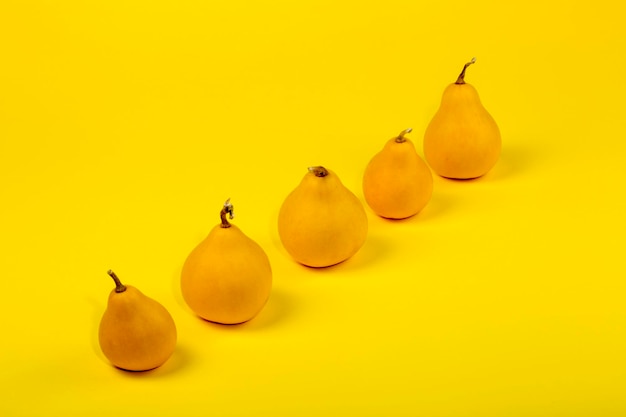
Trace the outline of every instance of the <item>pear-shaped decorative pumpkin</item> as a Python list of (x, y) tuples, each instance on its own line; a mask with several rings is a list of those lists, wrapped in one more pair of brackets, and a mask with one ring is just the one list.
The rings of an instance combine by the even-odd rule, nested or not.
[(442, 177), (457, 179), (470, 179), (480, 177), (489, 171), (496, 163), (499, 158), (501, 150), (501, 138), (499, 129), (493, 118), (482, 105), (476, 89), (471, 85), (466, 83), (464, 79), (467, 67), (475, 62), (475, 57), (465, 65), (456, 82), (445, 89), (439, 108), (425, 131), (423, 146), (425, 159), (433, 170)]
[(285, 199), (280, 209), (278, 221), (278, 230), (280, 238), (286, 250), (297, 262), (310, 267), (327, 267), (343, 262), (355, 254), (365, 242), (368, 228), (367, 216), (361, 202), (349, 189), (344, 186), (337, 175), (332, 171), (320, 166), (310, 167), (301, 182)]
[(397, 219), (403, 219), (415, 215), (424, 208), (431, 198), (433, 187), (433, 179), (430, 169), (417, 153), (412, 141), (406, 138), (405, 134), (410, 133), (413, 129), (406, 129), (396, 137), (388, 140), (382, 150), (371, 159), (365, 170), (363, 178), (363, 191), (366, 202), (375, 213), (384, 218)]
[(192, 311), (205, 320), (222, 324), (239, 324), (250, 320), (260, 312), (268, 300), (272, 285), (272, 273), (269, 259), (261, 246), (242, 232), (238, 227), (227, 220), (227, 216), (234, 217), (233, 206), (228, 199), (220, 213), (221, 223), (215, 226), (204, 240), (188, 255), (181, 273), (181, 286), (183, 298)]
[(145, 295), (135, 287), (128, 285), (123, 285), (115, 273), (109, 270), (108, 274), (112, 277), (116, 285), (109, 295), (107, 307), (102, 317), (99, 327), (99, 343), (102, 351), (112, 364), (121, 369), (132, 371), (144, 371), (154, 369), (165, 363), (175, 350), (177, 335), (176, 326), (170, 314), (160, 303)]

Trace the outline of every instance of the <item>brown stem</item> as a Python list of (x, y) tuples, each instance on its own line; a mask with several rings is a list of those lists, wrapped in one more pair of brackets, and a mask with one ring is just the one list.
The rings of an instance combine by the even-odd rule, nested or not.
[(226, 217), (228, 213), (231, 220), (234, 218), (234, 209), (229, 197), (229, 199), (226, 200), (220, 213), (221, 223), (221, 227), (223, 228), (227, 228), (231, 227), (231, 225), (228, 221)]
[(328, 172), (324, 167), (320, 166), (313, 166), (315, 167), (310, 167), (309, 166), (308, 171), (318, 177), (324, 177), (328, 175)]
[(455, 84), (465, 84), (465, 82), (464, 78), (467, 67), (468, 67), (476, 62), (476, 58), (474, 57), (473, 57), (470, 62), (466, 63), (462, 71), (458, 77), (457, 82), (456, 80)]
[(406, 141), (406, 137), (405, 139), (404, 135), (411, 132), (412, 130), (412, 128), (408, 128), (400, 132), (400, 133), (395, 139), (396, 142), (398, 143), (402, 143)]
[(124, 292), (126, 290), (126, 286), (123, 285), (120, 280), (115, 273), (111, 270), (109, 270), (108, 273), (108, 275), (112, 277), (116, 285), (116, 287), (115, 292), (118, 293)]

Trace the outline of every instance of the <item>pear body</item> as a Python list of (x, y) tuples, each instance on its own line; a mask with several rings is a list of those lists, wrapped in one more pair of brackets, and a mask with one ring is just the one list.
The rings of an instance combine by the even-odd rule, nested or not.
[(501, 138), (499, 129), (493, 118), (482, 105), (477, 91), (471, 84), (455, 84), (448, 85), (444, 92), (439, 109), (430, 122), (425, 132), (423, 146), (425, 159), (434, 171), (441, 176), (454, 179), (470, 179), (479, 177), (485, 174), (496, 164), (501, 152)]
[(432, 196), (433, 186), (433, 179), (430, 169), (424, 161), (417, 153), (414, 145), (408, 138), (399, 142), (395, 137), (388, 141), (380, 152), (371, 159), (366, 168), (363, 177), (363, 191), (365, 199), (370, 208), (379, 216), (392, 219), (402, 219), (410, 217), (421, 211), (427, 204)]
[(368, 228), (367, 216), (361, 202), (349, 189), (345, 187), (334, 172), (327, 170), (326, 176), (318, 176), (311, 172), (307, 173), (297, 187), (286, 197), (279, 211), (278, 224), (279, 235), (285, 249), (297, 262), (310, 267), (327, 267), (343, 262), (355, 254), (365, 242)]
[(154, 369), (165, 363), (175, 350), (177, 335), (176, 327), (171, 315), (162, 305), (153, 299), (146, 296), (133, 286), (126, 286), (126, 290), (118, 293), (114, 290), (110, 293), (107, 308), (104, 313), (99, 326), (99, 341), (102, 351), (112, 364), (121, 369), (132, 371), (144, 371)]
[(181, 273), (181, 287), (183, 298), (192, 311), (205, 320), (222, 324), (239, 324), (254, 318), (263, 308), (269, 297), (272, 285), (272, 273), (269, 259), (260, 245), (246, 235), (236, 226), (232, 224), (228, 227), (215, 226), (201, 243), (197, 245), (187, 257)]

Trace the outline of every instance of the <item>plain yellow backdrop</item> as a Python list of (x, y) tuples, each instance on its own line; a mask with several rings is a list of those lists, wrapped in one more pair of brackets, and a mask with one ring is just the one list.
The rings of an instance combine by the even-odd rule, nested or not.
[[(626, 35), (622, 8), (614, 1), (370, 1), (1, 1), (0, 6), (0, 274), (0, 414), (7, 416), (208, 416), (626, 416), (626, 290), (624, 269), (626, 132), (624, 125)], [(433, 198), (421, 214), (404, 221), (385, 221), (368, 210), (369, 238), (351, 260), (332, 268), (314, 271), (290, 260), (277, 237), (276, 218), (281, 202), (313, 164), (331, 168), (362, 201), (361, 176), (368, 161), (389, 139), (408, 127), (420, 154), (423, 133), (444, 91), (472, 56), (478, 57), (466, 76), (502, 130), (503, 150), (497, 166), (482, 179), (458, 182), (435, 177)], [(221, 205), (230, 196), (236, 211), (235, 223), (267, 251), (275, 281), (271, 298), (259, 316), (242, 326), (219, 326), (199, 320), (186, 308), (179, 290), (179, 274), (186, 255), (218, 222)], [(176, 354), (162, 367), (149, 373), (127, 373), (111, 367), (98, 348), (97, 327), (113, 283), (105, 273), (109, 269), (167, 307), (176, 321), (179, 336)]]

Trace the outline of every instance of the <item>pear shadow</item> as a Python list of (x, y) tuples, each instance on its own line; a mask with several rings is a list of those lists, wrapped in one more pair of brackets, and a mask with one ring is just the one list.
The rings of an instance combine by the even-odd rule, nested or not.
[(99, 338), (98, 336), (100, 320), (106, 309), (106, 305), (95, 298), (91, 296), (86, 297), (86, 301), (91, 305), (92, 309), (90, 324), (91, 322), (89, 333), (90, 345), (93, 352), (98, 356), (100, 360), (108, 364), (109, 362), (102, 352), (100, 347)]
[(535, 168), (542, 160), (547, 159), (546, 155), (531, 148), (531, 147), (518, 144), (511, 144), (503, 146), (500, 157), (492, 169), (482, 176), (474, 179), (453, 179), (442, 177), (450, 181), (463, 182), (499, 181), (506, 180), (522, 175), (526, 172)]
[(196, 319), (200, 321), (208, 327), (221, 331), (230, 331), (259, 330), (275, 326), (285, 320), (285, 318), (292, 315), (294, 304), (290, 298), (282, 291), (273, 288), (265, 305), (254, 317), (245, 322), (232, 324), (219, 323), (205, 319), (197, 315), (190, 311), (190, 314), (194, 315)]
[(171, 272), (171, 278), (170, 282), (172, 294), (177, 305), (182, 309), (187, 309), (187, 306), (182, 295), (181, 286), (181, 278), (180, 278), (182, 270), (182, 265), (181, 265)]
[[(309, 266), (298, 262), (287, 252), (280, 238), (275, 222), (268, 222), (269, 240), (276, 254), (281, 258), (280, 262), (288, 262), (294, 264), (297, 268), (305, 273), (322, 274), (326, 274), (331, 273), (348, 268), (359, 268), (369, 265), (378, 258), (384, 257), (388, 249), (384, 244), (382, 240), (372, 235), (371, 230), (372, 219), (386, 220), (374, 214), (362, 200), (363, 207), (367, 211), (368, 223), (370, 230), (362, 247), (351, 257), (339, 263), (327, 266), (319, 267)], [(419, 213), (412, 217), (420, 216)], [(274, 215), (278, 216), (278, 210)]]
[(338, 270), (349, 269), (354, 270), (358, 270), (369, 267), (378, 262), (385, 259), (390, 250), (388, 240), (376, 234), (369, 232), (364, 244), (357, 253), (343, 263), (338, 265), (339, 266)]
[(411, 216), (405, 218), (399, 219), (388, 218), (376, 215), (374, 212), (370, 211), (371, 215), (376, 217), (378, 221), (385, 223), (385, 225), (398, 225), (428, 222), (443, 216), (453, 207), (452, 200), (443, 193), (434, 191), (429, 202), (428, 202), (424, 208), (417, 213)]
[(113, 365), (107, 361), (107, 365), (111, 367), (115, 372), (126, 378), (162, 378), (177, 374), (187, 368), (192, 361), (190, 360), (191, 356), (185, 346), (178, 343), (171, 357), (163, 364), (159, 367), (143, 371), (131, 371), (120, 368)]
[(277, 326), (288, 317), (293, 317), (293, 315), (295, 304), (289, 295), (287, 295), (284, 291), (273, 288), (266, 304), (258, 314), (250, 320), (244, 323), (242, 323), (245, 329), (256, 330)]
[(503, 147), (499, 158), (495, 165), (486, 173), (479, 177), (462, 179), (446, 177), (433, 172), (433, 176), (437, 177), (441, 180), (452, 183), (476, 183), (486, 181), (497, 181), (504, 180), (521, 175), (536, 166), (544, 159), (548, 159), (546, 154), (539, 152), (528, 146), (517, 144), (508, 144)]
[(506, 179), (522, 175), (527, 172), (538, 168), (541, 163), (549, 159), (549, 155), (545, 152), (529, 146), (520, 144), (512, 144), (504, 146), (499, 160), (494, 167), (493, 172), (487, 173), (491, 175), (491, 179), (496, 180)]
[(385, 258), (390, 249), (385, 240), (376, 235), (368, 234), (365, 242), (361, 248), (351, 257), (339, 263), (333, 265), (322, 267), (313, 267), (301, 264), (291, 258), (291, 261), (297, 264), (304, 273), (319, 274), (330, 274), (339, 272), (354, 271), (369, 267), (376, 262)]
[(287, 254), (286, 250), (285, 250), (279, 235), (277, 222), (278, 216), (278, 210), (276, 210), (272, 213), (271, 220), (272, 221), (268, 220), (267, 227), (267, 236), (269, 237), (269, 241), (271, 245), (275, 250), (283, 255)]

